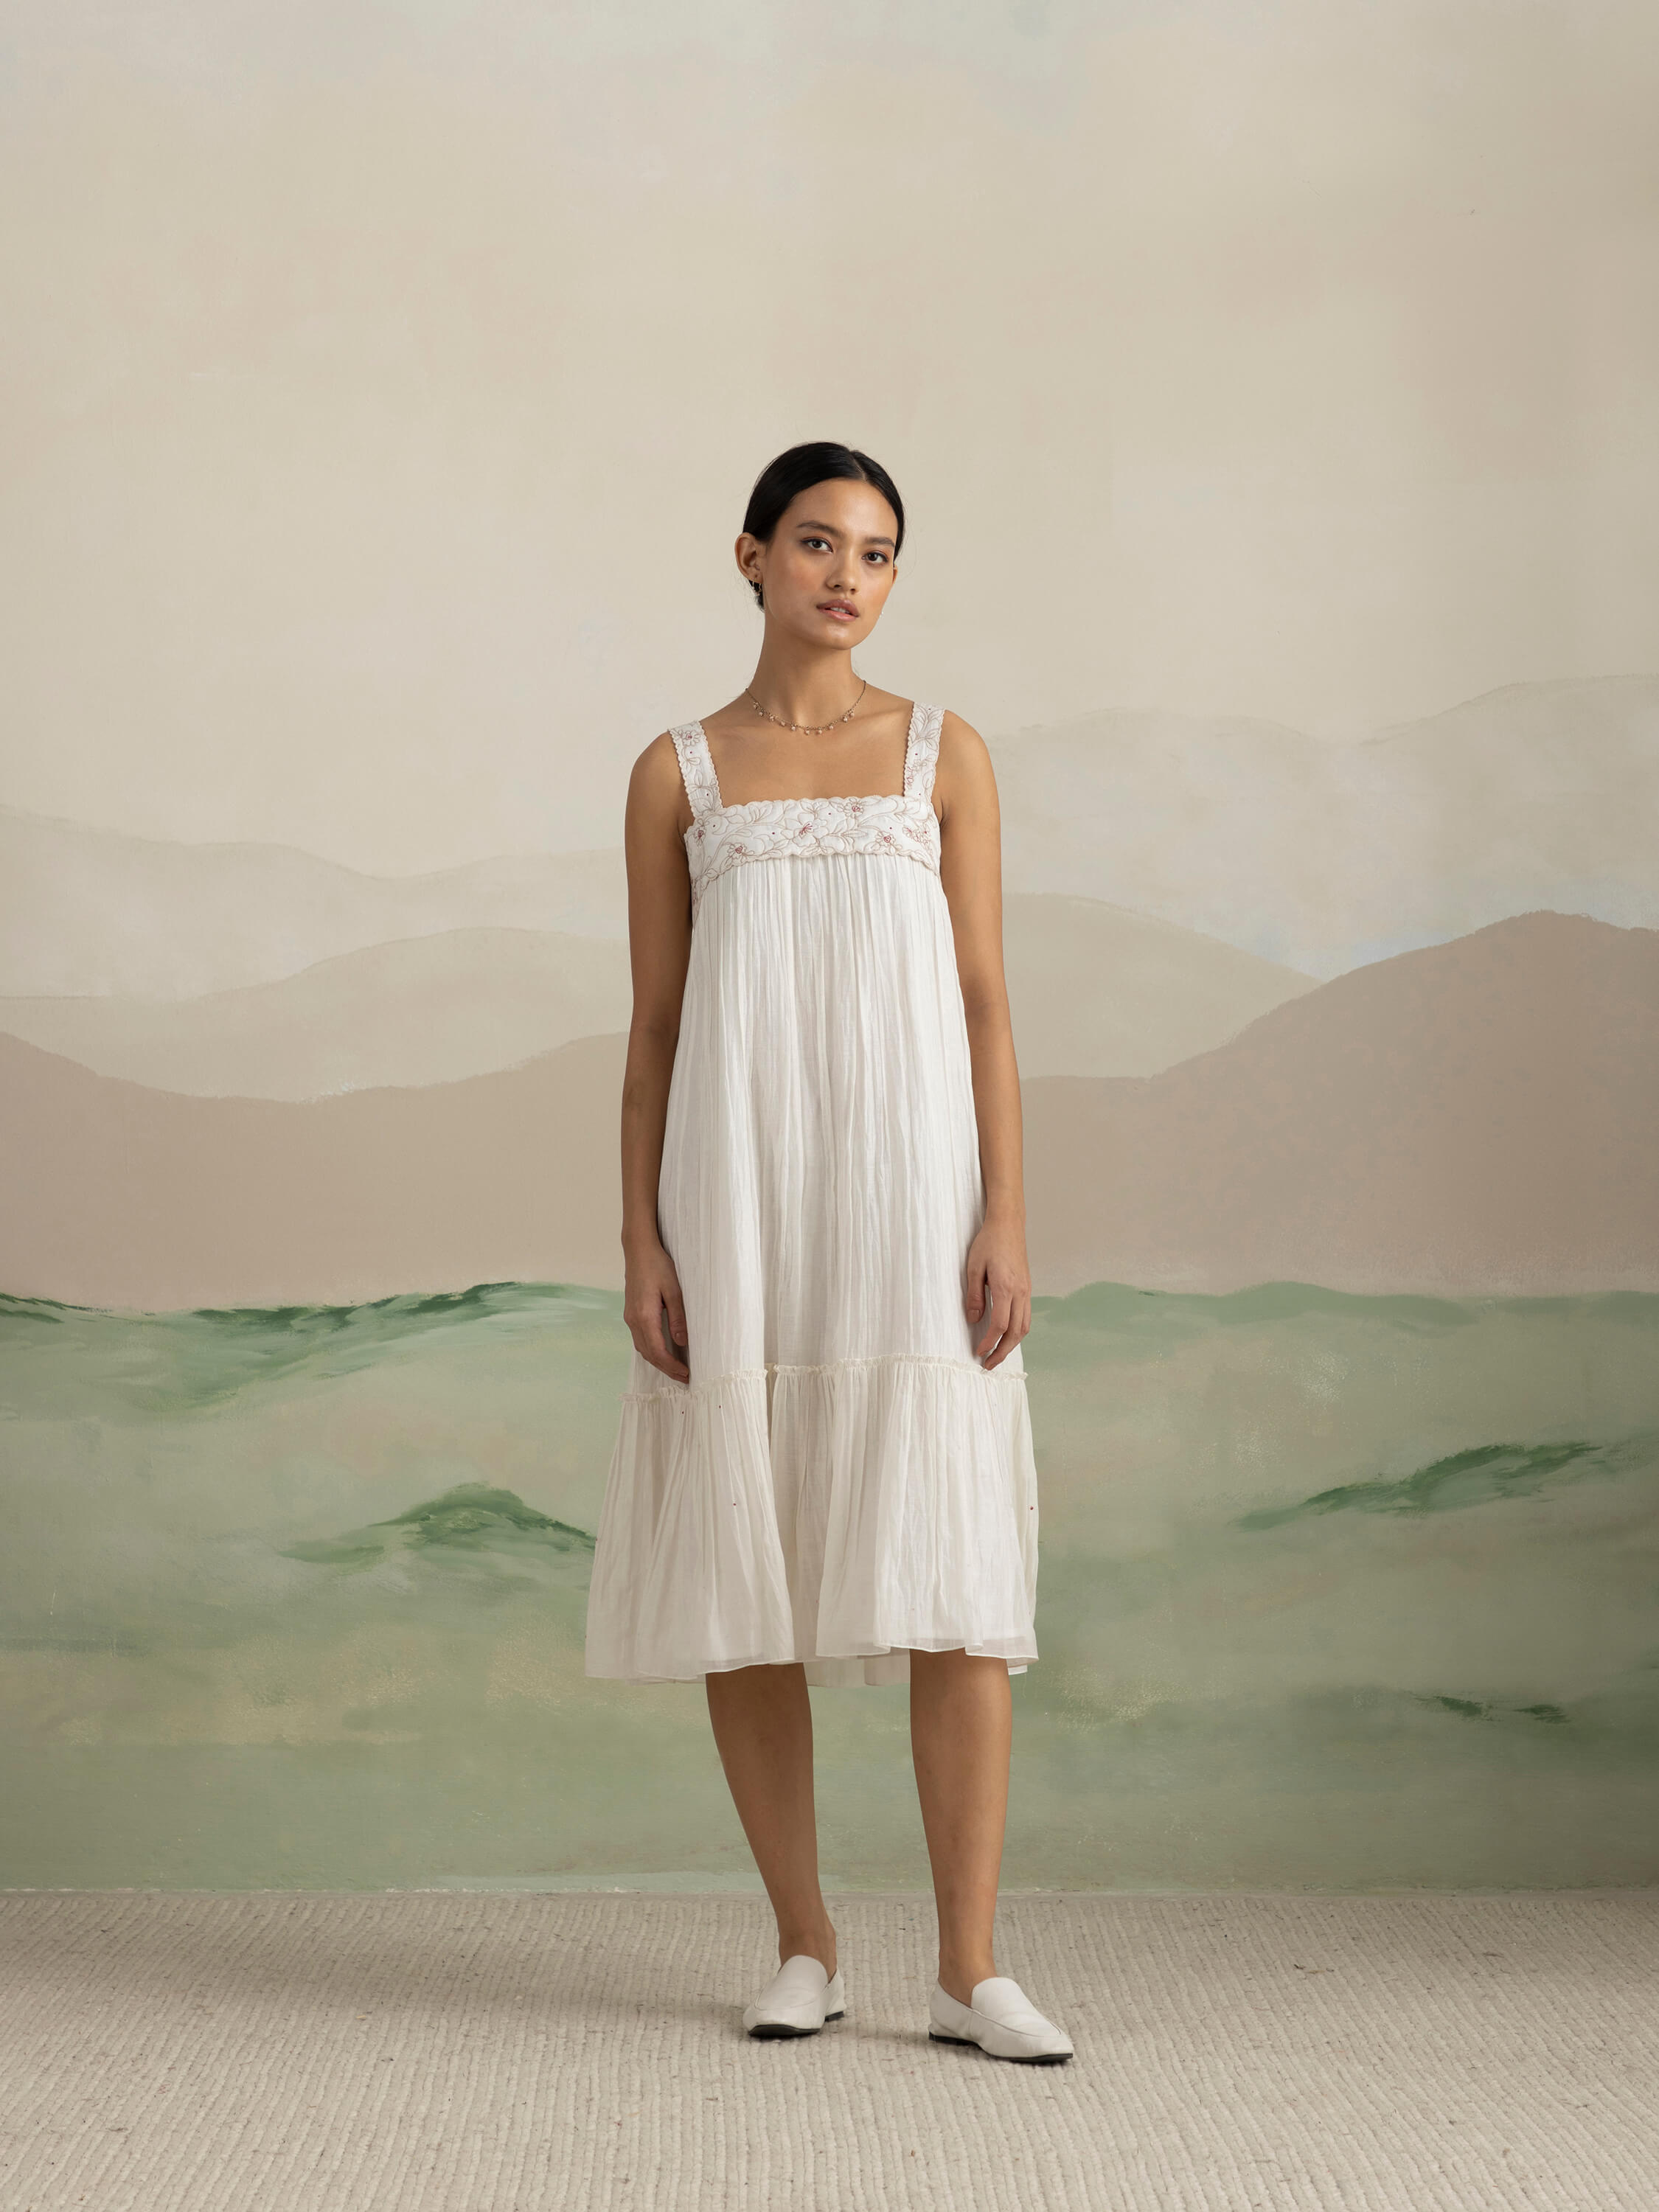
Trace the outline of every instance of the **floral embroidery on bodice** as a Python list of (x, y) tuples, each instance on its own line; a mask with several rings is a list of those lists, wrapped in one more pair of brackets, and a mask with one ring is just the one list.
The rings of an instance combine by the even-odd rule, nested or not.
[(707, 738), (699, 721), (674, 726), (671, 731), (694, 818), (685, 835), (695, 917), (706, 886), (731, 868), (747, 861), (837, 854), (889, 854), (920, 861), (937, 875), (940, 871), (941, 834), (931, 798), (944, 709), (915, 702), (908, 733), (902, 794), (762, 799), (729, 806), (723, 805)]

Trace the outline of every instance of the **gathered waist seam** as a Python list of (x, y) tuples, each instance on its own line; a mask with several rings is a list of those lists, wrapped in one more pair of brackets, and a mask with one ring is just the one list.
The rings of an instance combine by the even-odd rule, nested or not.
[(665, 1377), (666, 1387), (622, 1393), (623, 1401), (644, 1402), (662, 1399), (681, 1400), (739, 1381), (763, 1380), (769, 1376), (803, 1374), (832, 1374), (885, 1364), (904, 1364), (951, 1367), (988, 1382), (1024, 1385), (1028, 1379), (1024, 1370), (984, 1369), (978, 1362), (943, 1355), (887, 1352), (826, 1363), (774, 1363), (733, 1370), (693, 1383), (680, 1383)]

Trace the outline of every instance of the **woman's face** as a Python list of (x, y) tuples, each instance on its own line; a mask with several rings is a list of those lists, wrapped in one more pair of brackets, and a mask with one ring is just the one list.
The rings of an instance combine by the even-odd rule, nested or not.
[(866, 637), (878, 617), (893, 581), (897, 520), (883, 494), (862, 480), (830, 479), (796, 495), (781, 517), (769, 544), (744, 532), (736, 541), (737, 561), (745, 578), (761, 581), (768, 621), (812, 644), (854, 646)]

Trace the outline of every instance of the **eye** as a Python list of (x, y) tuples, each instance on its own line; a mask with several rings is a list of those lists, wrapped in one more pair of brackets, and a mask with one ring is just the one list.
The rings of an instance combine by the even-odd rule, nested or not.
[(876, 550), (872, 550), (866, 557), (878, 562), (885, 562), (888, 558), (884, 552)]
[(810, 535), (800, 542), (808, 547), (817, 546), (828, 547), (828, 541), (818, 536)]

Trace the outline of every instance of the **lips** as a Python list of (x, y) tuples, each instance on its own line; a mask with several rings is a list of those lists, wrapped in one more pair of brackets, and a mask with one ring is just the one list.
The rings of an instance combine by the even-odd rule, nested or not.
[(848, 603), (842, 602), (819, 603), (819, 611), (852, 619), (857, 619), (856, 610)]

